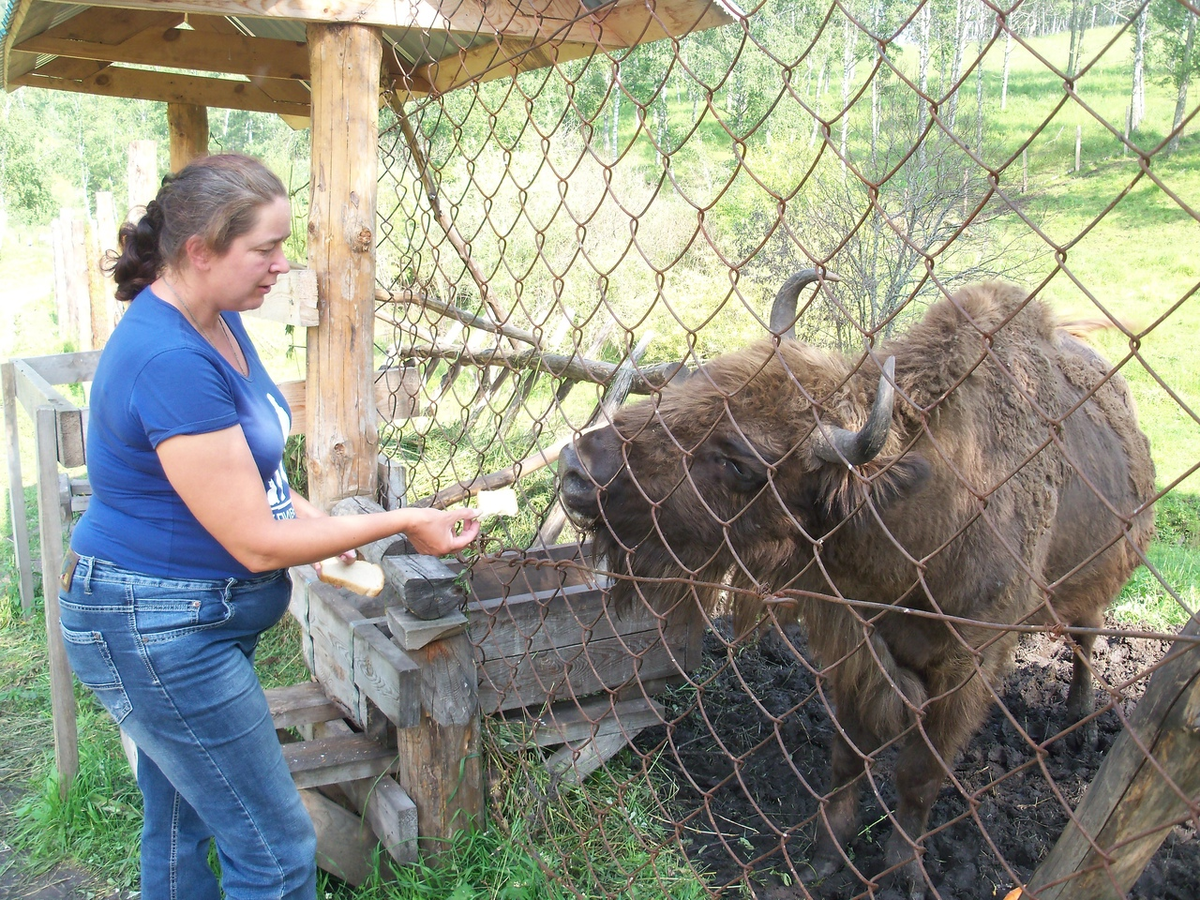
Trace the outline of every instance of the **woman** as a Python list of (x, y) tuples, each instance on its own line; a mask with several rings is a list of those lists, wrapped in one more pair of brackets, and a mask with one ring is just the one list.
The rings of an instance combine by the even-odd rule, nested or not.
[[(199, 900), (273, 898), (312, 900), (315, 895), (315, 836), (281, 752), (252, 661), (258, 637), (283, 615), (290, 599), (289, 566), (314, 562), (402, 532), (420, 553), (443, 554), (462, 548), (478, 534), (478, 524), (470, 510), (404, 509), (364, 516), (330, 517), (288, 489), (281, 456), (291, 417), (286, 403), (263, 367), (238, 314), (259, 307), (280, 274), (289, 270), (282, 248), (290, 233), (291, 210), (279, 178), (251, 158), (227, 155), (204, 158), (167, 179), (139, 222), (121, 230), (121, 255), (113, 264), (118, 299), (132, 302), (101, 355), (92, 389), (88, 443), (92, 502), (73, 534), (61, 589), (62, 627), (71, 666), (138, 746), (137, 777), (146, 807), (141, 850), (143, 900)], [(210, 838), (214, 838), (221, 869), (221, 887), (207, 864)]]

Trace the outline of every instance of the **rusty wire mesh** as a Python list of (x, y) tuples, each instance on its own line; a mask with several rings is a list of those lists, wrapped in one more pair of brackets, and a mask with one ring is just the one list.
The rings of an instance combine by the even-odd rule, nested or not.
[[(1194, 524), (1161, 526), (1164, 503), (1172, 517), (1196, 508), (1200, 396), (1189, 366), (1165, 335), (1196, 334), (1196, 109), (1161, 53), (1138, 93), (1135, 48), (1165, 45), (1171, 27), (1184, 45), (1197, 8), (1183, 0), (1107, 3), (767, 3), (737, 12), (732, 25), (675, 40), (599, 52), (383, 111), (377, 359), (393, 385), (380, 445), (403, 465), (405, 501), (449, 504), (512, 485), (516, 514), (487, 519), (475, 566), (475, 621), (495, 801), (491, 821), (537, 852), (566, 894), (585, 896), (999, 896), (1028, 882), (1066, 826), (1180, 627), (1196, 611)], [(854, 577), (834, 558), (843, 521), (814, 529), (802, 510), (818, 490), (783, 482), (787, 457), (822, 439), (821, 417), (859, 426), (848, 384), (870, 399), (883, 360), (875, 352), (967, 284), (1002, 277), (1063, 317), (1107, 326), (1087, 337), (1108, 360), (1074, 403), (1043, 409), (1035, 372), (1015, 370), (1000, 349), (1021, 317), (966, 332), (981, 349), (977, 364), (923, 403), (903, 393), (918, 427), (884, 454), (899, 461), (955, 450), (936, 443), (971, 378), (1023, 403), (1002, 417), (1035, 423), (1038, 434), (1000, 477), (956, 469), (957, 482), (907, 508), (904, 531), (867, 501), (844, 512), (880, 518), (880, 541), (905, 548), (916, 520), (973, 505), (959, 530), (888, 582)], [(1070, 416), (1091, 417), (1128, 381), (1151, 437), (1158, 475), (1141, 506), (1104, 500), (1111, 521), (1069, 523), (1081, 548), (1077, 570), (1126, 553), (1140, 564), (1130, 594), (1149, 597), (1155, 610), (1059, 617), (1046, 604), (1071, 576), (1040, 569), (1037, 530), (1063, 527), (1022, 507), (1033, 475), (1087, 468), (1060, 437)], [(698, 411), (627, 426), (619, 453), (664, 557), (654, 568), (638, 563), (643, 548), (618, 533), (605, 560), (561, 514), (554, 471), (560, 447), (627, 400), (706, 390), (719, 410), (696, 436)], [(740, 396), (770, 367), (765, 361), (733, 386), (706, 371), (683, 375), (766, 334), (775, 291), (794, 271), (814, 267), (841, 280), (823, 281), (800, 297), (796, 337), (825, 359), (846, 359), (829, 393), (806, 396), (813, 418), (782, 448), (767, 448), (760, 422), (739, 422)], [(1194, 897), (1200, 883), (1195, 783), (1167, 779), (1178, 803), (1155, 827), (1167, 838), (1133, 889), (1100, 875), (1115, 896)], [(753, 443), (767, 482), (742, 507), (690, 506), (691, 520), (672, 521), (679, 495), (706, 496), (698, 459), (717, 437)], [(813, 879), (812, 862), (837, 804), (830, 787), (830, 747), (844, 739), (858, 768), (864, 808), (835, 857), (838, 870)], [(991, 564), (1022, 583), (1030, 601), (995, 628), (986, 597), (941, 595), (932, 567), (953, 569), (985, 591), (979, 569)], [(905, 836), (896, 778), (924, 759), (937, 767), (929, 819)], [(1078, 724), (1066, 711), (1073, 649), (1096, 641), (1091, 669), (1098, 712)], [(803, 557), (822, 588), (738, 531), (755, 514), (796, 527), (776, 539)], [(1139, 530), (1159, 501), (1161, 535), (1184, 562), (1168, 569)], [(632, 446), (656, 425), (664, 432), (653, 464), (634, 470)], [(797, 368), (770, 389), (788, 395), (813, 391), (813, 381)], [(903, 721), (877, 735), (862, 719), (890, 703)], [(857, 636), (843, 651), (816, 627), (837, 619)], [(968, 730), (944, 742), (932, 722), (960, 715)], [(1158, 217), (1162, 245), (1129, 217)], [(683, 470), (669, 489), (637, 476)], [(880, 693), (851, 701), (855, 678)], [(921, 658), (922, 635), (941, 657)]]

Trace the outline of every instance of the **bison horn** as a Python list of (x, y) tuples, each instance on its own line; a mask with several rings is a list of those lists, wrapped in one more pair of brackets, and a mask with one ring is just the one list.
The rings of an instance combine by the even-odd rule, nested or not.
[(856, 432), (838, 427), (830, 427), (826, 429), (829, 433), (828, 442), (818, 440), (815, 450), (817, 456), (826, 461), (836, 463), (844, 462), (852, 466), (861, 465), (871, 460), (881, 451), (890, 431), (894, 402), (894, 391), (893, 384), (895, 369), (895, 357), (888, 357), (884, 364), (877, 395), (867, 422), (862, 429)]
[(834, 273), (826, 271), (822, 274), (817, 268), (807, 268), (796, 273), (785, 282), (777, 294), (772, 306), (769, 323), (770, 332), (780, 337), (794, 339), (798, 299), (801, 290), (810, 283), (821, 280), (839, 282), (841, 278)]

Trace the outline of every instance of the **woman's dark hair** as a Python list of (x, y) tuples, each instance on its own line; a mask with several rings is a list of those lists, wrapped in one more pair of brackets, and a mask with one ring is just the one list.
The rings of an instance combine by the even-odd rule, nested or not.
[(200, 237), (208, 249), (219, 255), (227, 251), (234, 240), (252, 230), (262, 207), (288, 195), (280, 179), (259, 161), (242, 155), (226, 154), (198, 159), (174, 175), (166, 175), (155, 199), (147, 204), (144, 216), (135, 223), (127, 222), (119, 229), (119, 253), (109, 255), (104, 265), (117, 284), (116, 299), (129, 302), (146, 286), (156, 280), (165, 267), (179, 263), (186, 253), (186, 242), (193, 236)]

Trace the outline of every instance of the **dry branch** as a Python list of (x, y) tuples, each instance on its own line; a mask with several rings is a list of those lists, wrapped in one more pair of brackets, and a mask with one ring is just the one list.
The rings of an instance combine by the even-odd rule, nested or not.
[[(585, 381), (600, 385), (608, 385), (621, 367), (616, 364), (588, 359), (578, 355), (553, 354), (543, 353), (535, 349), (512, 351), (498, 349), (474, 350), (468, 348), (413, 345), (397, 349), (394, 355), (400, 359), (433, 359), (447, 361), (458, 365), (495, 366), (517, 371), (533, 370), (570, 380)], [(660, 389), (677, 376), (689, 372), (686, 364), (679, 362), (656, 364), (635, 370), (628, 393), (647, 394)]]
[[(376, 302), (417, 305), (451, 317), (463, 324), (507, 337), (513, 341), (520, 341), (536, 346), (540, 344), (539, 337), (532, 332), (499, 322), (459, 308), (447, 302), (420, 291), (406, 290), (390, 293), (381, 289), (376, 289)], [(394, 326), (400, 327), (395, 320), (377, 313), (377, 317), (381, 318)]]

